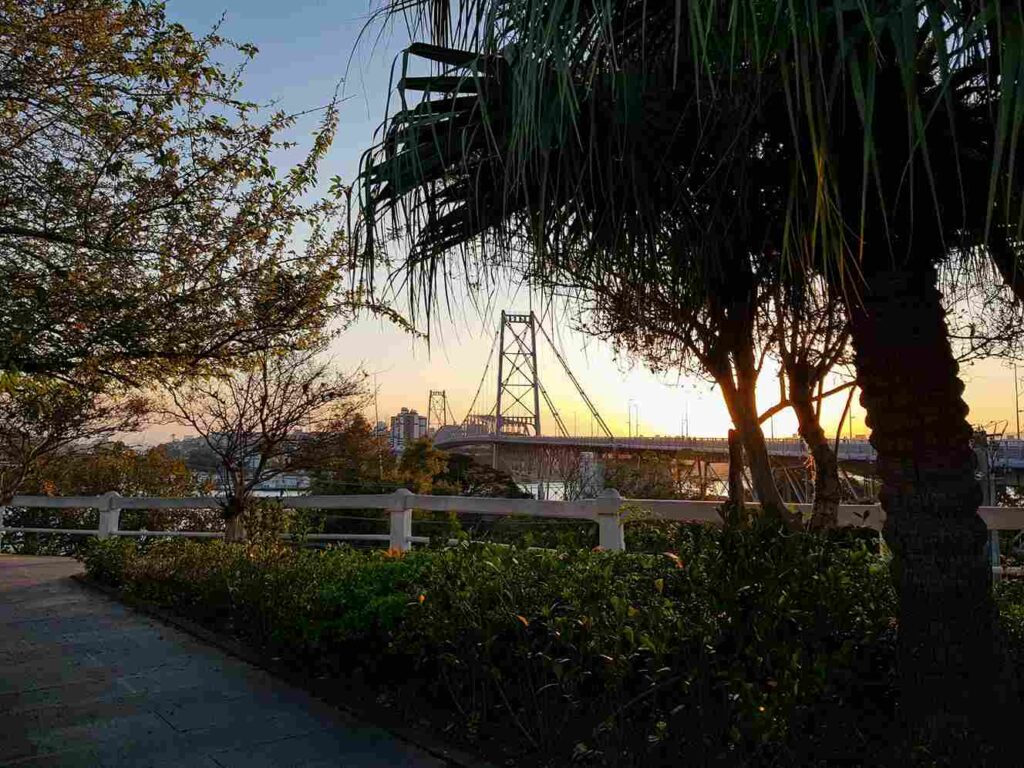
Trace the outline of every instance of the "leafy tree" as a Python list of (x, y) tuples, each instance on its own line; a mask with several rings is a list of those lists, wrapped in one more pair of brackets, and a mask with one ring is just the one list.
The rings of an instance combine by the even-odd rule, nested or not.
[[(331, 224), (341, 207), (334, 202), (303, 205), (299, 198), (315, 184), (317, 167), (333, 139), (337, 110), (329, 103), (306, 159), (279, 175), (270, 157), (286, 144), (281, 133), (295, 124), (293, 115), (267, 114), (239, 96), (242, 70), (226, 70), (214, 58), (225, 48), (248, 59), (257, 51), (251, 46), (233, 44), (215, 31), (200, 38), (165, 18), (164, 4), (147, 0), (28, 0), (4, 3), (0, 28), (0, 279), (0, 370), (43, 373), (74, 381), (99, 377), (147, 385), (153, 378), (228, 364), (253, 351), (297, 346), (321, 328), (335, 310), (362, 302), (354, 293), (337, 297), (337, 278), (347, 253), (343, 231)], [(302, 250), (292, 245), (300, 228), (307, 235)]]
[[(853, 380), (825, 389), (826, 381), (840, 363), (848, 362), (848, 333), (841, 304), (817, 281), (788, 285), (766, 273), (764, 265), (746, 271), (757, 286), (725, 307), (716, 295), (697, 308), (685, 307), (685, 296), (659, 280), (629, 282), (605, 277), (603, 285), (590, 288), (592, 296), (583, 303), (586, 314), (580, 324), (582, 329), (606, 339), (653, 370), (677, 372), (708, 378), (719, 387), (735, 425), (746, 430), (747, 438), (742, 441), (757, 498), (778, 507), (785, 507), (777, 489), (761, 425), (785, 408), (792, 407), (797, 414), (800, 432), (814, 457), (815, 496), (810, 526), (816, 529), (836, 526), (840, 496), (838, 460), (819, 422), (823, 399), (853, 387)], [(779, 402), (761, 412), (756, 401), (756, 388), (769, 358), (775, 358), (781, 370)], [(734, 506), (740, 504), (742, 485), (733, 485), (740, 495), (733, 499)], [(742, 466), (733, 475), (742, 477)]]
[(425, 437), (409, 442), (405, 447), (398, 460), (397, 475), (400, 484), (417, 494), (428, 494), (433, 491), (435, 479), (445, 471), (448, 465), (449, 457), (448, 453), (434, 447), (432, 441)]
[(219, 464), (217, 455), (210, 449), (203, 438), (197, 436), (178, 439), (160, 446), (170, 457), (180, 460), (192, 471), (210, 476), (215, 475)]
[(105, 395), (49, 377), (7, 373), (0, 375), (0, 507), (6, 506), (30, 476), (44, 471), (46, 463), (58, 455), (68, 453), (88, 443), (107, 439), (118, 433), (138, 430), (152, 405), (142, 397)]
[(476, 462), (471, 457), (434, 448), (432, 442), (425, 438), (411, 443), (398, 458), (392, 453), (387, 439), (374, 434), (369, 422), (359, 413), (342, 424), (326, 426), (316, 445), (318, 456), (307, 461), (313, 478), (311, 491), (315, 494), (369, 494), (388, 493), (398, 487), (406, 487), (418, 493), (473, 496), (523, 498), (527, 496), (508, 474)]
[(569, 4), (516, 0), (464, 0), (450, 16), (447, 2), (430, 2), (438, 40), (452, 32), (467, 50), (415, 46), (442, 70), (438, 77), (405, 77), (402, 90), (433, 89), (441, 98), (401, 110), (392, 120), (381, 154), (394, 160), (382, 174), (368, 169), (370, 214), (392, 213), (417, 239), (413, 262), (436, 274), (436, 256), (469, 240), (536, 275), (610, 272), (630, 281), (658, 279), (666, 262), (678, 285), (696, 274), (696, 307), (714, 284), (701, 278), (719, 269), (727, 276), (753, 252), (779, 262), (785, 270), (820, 274), (846, 302), (856, 371), (878, 461), (888, 541), (900, 598), (900, 669), (903, 704), (913, 734), (962, 759), (987, 760), (1000, 735), (992, 730), (1018, 698), (998, 633), (973, 463), (972, 436), (936, 281), (940, 266), (991, 278), (993, 268), (1019, 297), (1024, 297), (1019, 166), (1024, 23), (1016, 3), (869, 0), (851, 5), (808, 0), (786, 3), (633, 0)]
[[(59, 496), (98, 495), (114, 491), (124, 496), (185, 497), (210, 491), (180, 459), (172, 458), (160, 447), (140, 451), (116, 441), (62, 450), (37, 466), (23, 484), (22, 493)], [(202, 510), (122, 510), (119, 525), (121, 529), (171, 530), (175, 529), (195, 531), (214, 530), (217, 524)], [(11, 508), (5, 516), (6, 524), (12, 526), (52, 528), (96, 528), (95, 511), (73, 509)], [(16, 551), (39, 554), (70, 554), (76, 552), (83, 541), (80, 537), (57, 534), (24, 534), (5, 535), (5, 545)]]
[(318, 457), (310, 457), (308, 463), (312, 476), (312, 494), (371, 494), (388, 493), (396, 487), (396, 461), (386, 438), (375, 434), (369, 422), (359, 413), (342, 423), (325, 425), (323, 437), (317, 444)]
[(432, 483), (432, 492), (441, 495), (451, 495), (508, 498), (531, 498), (530, 494), (522, 490), (508, 473), (482, 464), (467, 455), (456, 453), (447, 453), (447, 462), (442, 471), (434, 476)]
[(261, 484), (285, 472), (306, 468), (312, 460), (310, 456), (320, 455), (319, 442), (332, 439), (328, 427), (350, 416), (362, 403), (362, 376), (337, 373), (327, 363), (316, 360), (317, 349), (288, 353), (261, 353), (231, 374), (217, 377), (191, 378), (168, 387), (164, 412), (167, 417), (197, 433), (219, 460), (218, 472), (223, 493), (222, 511), (227, 522), (226, 539), (238, 541), (245, 538), (243, 515)]
[(629, 459), (606, 458), (604, 462), (606, 486), (617, 490), (623, 497), (645, 499), (667, 499), (680, 498), (681, 488), (674, 475), (672, 457), (652, 453), (648, 453)]
[[(780, 279), (774, 283), (775, 294), (767, 304), (759, 331), (765, 338), (765, 345), (778, 360), (780, 368), (780, 404), (762, 415), (762, 421), (784, 405), (791, 406), (797, 418), (799, 433), (811, 453), (814, 484), (814, 496), (810, 528), (817, 530), (837, 527), (841, 494), (838, 458), (821, 425), (821, 406), (826, 397), (847, 390), (852, 398), (856, 377), (848, 376), (847, 381), (826, 391), (826, 381), (839, 367), (850, 368), (849, 330), (842, 303), (835, 298), (821, 279), (810, 279), (793, 286)], [(840, 420), (839, 432), (846, 414), (845, 410)]]
[(607, 339), (655, 371), (680, 371), (709, 378), (718, 385), (743, 446), (743, 458), (750, 469), (752, 485), (762, 506), (774, 515), (795, 524), (798, 519), (788, 510), (775, 484), (756, 398), (756, 388), (769, 349), (757, 332), (761, 307), (770, 298), (760, 284), (764, 266), (746, 259), (731, 276), (726, 287), (725, 274), (706, 278), (719, 288), (707, 291), (706, 299), (694, 300), (691, 279), (682, 289), (670, 266), (656, 279), (640, 280), (612, 273), (581, 273), (571, 269), (568, 280), (585, 283), (588, 296), (582, 301), (589, 314), (582, 328)]
[(79, 495), (100, 495), (113, 490), (123, 496), (181, 497), (194, 495), (198, 491), (206, 490), (204, 484), (195, 477), (182, 460), (171, 457), (162, 447), (137, 450), (119, 441), (100, 443), (89, 449), (55, 457), (30, 477), (30, 488), (34, 491), (56, 496)]
[(996, 358), (1008, 361), (1024, 360), (1024, 336), (1019, 332), (1024, 325), (1024, 305), (1005, 284), (994, 284), (983, 280), (969, 281), (957, 276), (958, 280), (946, 280), (944, 287), (944, 305), (947, 311), (946, 320), (955, 357), (961, 368), (979, 361)]

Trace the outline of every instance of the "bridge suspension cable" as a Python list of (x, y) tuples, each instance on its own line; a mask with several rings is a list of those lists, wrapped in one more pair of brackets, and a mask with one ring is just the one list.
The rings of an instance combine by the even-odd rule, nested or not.
[(562, 437), (568, 437), (570, 436), (562, 419), (558, 411), (555, 407), (548, 393), (538, 379), (537, 384), (543, 398), (556, 422)]
[(462, 422), (463, 426), (467, 425), (472, 414), (473, 415), (475, 407), (487, 378), (489, 370), (493, 361), (495, 350), (498, 344), (499, 334), (496, 333), (494, 337), (487, 361), (476, 392), (467, 412), (465, 417)]
[[(571, 370), (567, 362), (563, 357), (544, 327), (534, 315), (535, 321), (563, 369), (573, 384), (589, 410), (591, 415), (608, 438), (614, 437), (612, 433), (578, 380)], [(560, 417), (556, 416), (556, 420), (561, 425)], [(565, 433), (564, 426), (561, 428)]]

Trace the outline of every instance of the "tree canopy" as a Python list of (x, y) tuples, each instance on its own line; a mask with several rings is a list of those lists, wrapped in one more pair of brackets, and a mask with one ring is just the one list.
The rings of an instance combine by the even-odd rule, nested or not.
[(217, 58), (226, 54), (245, 61), (257, 52), (252, 46), (234, 44), (215, 31), (200, 37), (166, 19), (163, 2), (116, 0), (3, 2), (0, 29), (0, 289), (0, 369), (58, 376), (70, 380), (100, 376), (134, 384), (159, 376), (231, 362), (255, 350), (301, 345), (311, 332), (318, 332), (338, 306), (350, 306), (358, 297), (338, 294), (340, 269), (347, 258), (343, 228), (335, 226), (338, 199), (306, 205), (301, 197), (316, 184), (318, 164), (335, 136), (336, 108), (327, 104), (306, 159), (282, 174), (275, 167), (274, 152), (292, 145), (283, 138), (297, 117), (266, 110), (240, 96), (244, 66), (228, 69)]
[(332, 426), (347, 420), (364, 401), (363, 373), (344, 374), (333, 369), (330, 363), (318, 358), (321, 349), (313, 348), (289, 353), (260, 353), (238, 368), (225, 375), (205, 377), (191, 376), (168, 386), (162, 411), (167, 419), (196, 432), (217, 459), (217, 471), (223, 492), (222, 509), (229, 523), (228, 536), (245, 536), (239, 519), (260, 485), (280, 474), (309, 467), (323, 452), (322, 444), (333, 444)]
[(140, 427), (153, 406), (148, 400), (138, 395), (112, 396), (68, 384), (53, 378), (0, 372), (0, 507), (5, 504), (31, 475), (40, 471), (48, 460), (96, 442), (106, 440), (119, 433), (134, 431)]

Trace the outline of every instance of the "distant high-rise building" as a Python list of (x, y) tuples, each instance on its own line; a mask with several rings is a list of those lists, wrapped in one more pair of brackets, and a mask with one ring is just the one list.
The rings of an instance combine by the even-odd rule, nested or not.
[(427, 417), (419, 415), (417, 411), (403, 407), (398, 415), (391, 417), (390, 442), (393, 451), (401, 451), (410, 442), (428, 435), (428, 421)]

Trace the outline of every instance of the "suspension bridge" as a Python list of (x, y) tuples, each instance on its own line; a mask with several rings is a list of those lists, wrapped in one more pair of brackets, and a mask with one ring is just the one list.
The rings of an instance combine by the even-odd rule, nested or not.
[[(431, 390), (428, 410), (430, 431), (437, 447), (472, 454), (477, 460), (511, 472), (522, 480), (561, 479), (578, 470), (582, 456), (601, 461), (667, 453), (677, 465), (679, 478), (696, 477), (704, 484), (720, 481), (728, 461), (728, 440), (717, 437), (615, 435), (539, 318), (532, 312), (503, 312), (474, 397), (463, 419), (456, 420), (444, 390)], [(590, 437), (571, 433), (539, 373), (538, 351), (550, 353), (582, 403), (592, 425)], [(804, 443), (798, 437), (765, 440), (781, 484), (793, 501), (804, 502), (811, 490), (805, 469), (810, 455)], [(872, 479), (876, 452), (867, 439), (839, 439), (835, 445), (850, 497), (860, 500), (874, 492)], [(1020, 485), (1024, 476), (1024, 441), (990, 437), (986, 442), (986, 465), (1000, 476), (1002, 485)]]

